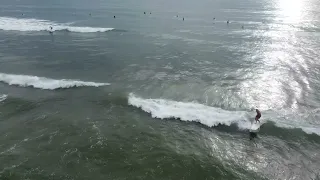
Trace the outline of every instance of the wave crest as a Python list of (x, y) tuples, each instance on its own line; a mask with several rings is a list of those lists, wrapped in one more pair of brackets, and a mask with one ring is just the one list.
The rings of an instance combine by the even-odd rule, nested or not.
[[(128, 104), (139, 108), (146, 112), (151, 114), (153, 118), (157, 118), (162, 119), (171, 118), (178, 119), (184, 121), (191, 121), (198, 122), (209, 127), (220, 125), (218, 124), (229, 126), (232, 124), (236, 124), (239, 129), (250, 129), (255, 113), (252, 113), (244, 111), (229, 111), (196, 103), (190, 102), (181, 102), (169, 100), (161, 99), (145, 99), (137, 97), (131, 93), (128, 99)], [(319, 124), (315, 123), (307, 122), (304, 117), (299, 118), (297, 115), (290, 117), (289, 118), (287, 114), (283, 116), (287, 118), (287, 119), (274, 114), (274, 112), (265, 112), (263, 115), (262, 124), (268, 121), (273, 122), (275, 126), (282, 128), (291, 129), (302, 129), (305, 133), (310, 134), (314, 133), (320, 136), (320, 129)], [(319, 113), (312, 112), (312, 116), (318, 117)], [(310, 121), (310, 117), (308, 120)]]
[(68, 88), (86, 86), (98, 87), (100, 86), (111, 85), (108, 83), (104, 83), (88, 82), (75, 80), (61, 79), (62, 80), (49, 79), (51, 78), (33, 76), (23, 75), (8, 74), (0, 73), (0, 82), (2, 82), (6, 83), (10, 85), (15, 85), (23, 87), (32, 87), (42, 89), (51, 90), (63, 88)]
[(87, 33), (101, 32), (105, 32), (113, 30), (113, 28), (90, 27), (84, 27), (70, 26), (71, 23), (56, 23), (48, 20), (34, 19), (21, 19), (9, 17), (0, 17), (0, 29), (8, 31), (52, 31), (48, 28), (53, 27), (53, 31), (60, 31), (64, 30), (72, 32)]
[(232, 124), (237, 124), (240, 129), (249, 129), (251, 124), (249, 120), (248, 115), (245, 111), (227, 111), (219, 108), (211, 107), (196, 103), (188, 102), (180, 102), (162, 99), (145, 99), (137, 97), (131, 93), (129, 96), (128, 101), (129, 105), (131, 105), (140, 108), (144, 111), (149, 113), (155, 118), (165, 119), (166, 118), (172, 118), (179, 119), (183, 121), (191, 121), (198, 122), (204, 125), (211, 127), (216, 126), (220, 124), (229, 126)]
[(0, 102), (4, 101), (5, 99), (6, 101), (7, 96), (8, 95), (0, 95)]

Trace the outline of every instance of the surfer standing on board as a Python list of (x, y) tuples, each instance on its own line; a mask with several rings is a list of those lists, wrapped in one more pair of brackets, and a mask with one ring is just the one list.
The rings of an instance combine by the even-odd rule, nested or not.
[[(257, 137), (257, 133), (259, 128), (257, 129), (250, 129), (249, 132), (249, 136), (250, 140), (252, 140)], [(260, 123), (260, 120), (259, 120), (261, 117), (261, 113), (257, 108), (256, 111), (257, 114), (255, 118), (255, 121)]]
[(259, 121), (260, 124), (260, 121), (259, 120), (261, 116), (261, 113), (257, 108), (256, 111), (257, 114), (255, 118), (256, 122)]

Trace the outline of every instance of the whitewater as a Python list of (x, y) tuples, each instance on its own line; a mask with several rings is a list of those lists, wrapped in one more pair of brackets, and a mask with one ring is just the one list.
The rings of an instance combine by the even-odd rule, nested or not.
[(7, 95), (3, 94), (4, 95), (0, 95), (0, 102), (4, 101), (5, 99), (6, 101)]
[[(251, 123), (255, 115), (255, 111), (232, 111), (224, 110), (220, 108), (212, 107), (201, 104), (194, 102), (180, 102), (171, 100), (163, 99), (145, 99), (137, 96), (130, 92), (128, 99), (128, 104), (135, 107), (139, 108), (148, 113), (150, 113), (153, 118), (166, 119), (172, 118), (173, 119), (178, 119), (182, 121), (198, 122), (206, 126), (211, 127), (220, 125), (224, 125), (229, 126), (235, 123), (240, 130), (247, 130), (251, 127)], [(279, 118), (279, 115), (273, 112), (262, 112), (261, 125), (269, 121), (273, 123), (277, 126), (283, 128), (293, 129), (298, 128), (309, 134), (316, 133), (314, 134), (320, 135), (320, 124), (315, 123), (318, 121), (302, 121), (306, 116), (305, 114), (299, 115), (293, 115), (287, 114), (286, 116), (291, 119), (295, 119), (292, 117), (296, 117), (297, 120), (293, 120), (289, 121), (284, 118)], [(316, 110), (316, 112), (314, 111), (311, 113), (319, 115), (320, 110)]]
[(67, 88), (77, 87), (86, 86), (97, 87), (109, 85), (111, 84), (107, 83), (88, 82), (76, 80), (64, 79), (59, 80), (43, 77), (34, 76), (26, 75), (22, 75), (10, 74), (0, 73), (0, 82), (2, 82), (11, 85), (15, 85), (23, 87), (30, 87), (42, 89), (47, 90), (51, 90)]
[(49, 27), (53, 27), (52, 31), (61, 31), (63, 30), (72, 32), (85, 33), (105, 32), (113, 30), (113, 28), (92, 27), (82, 27), (72, 26), (72, 23), (59, 23), (47, 20), (37, 19), (20, 18), (6, 17), (0, 17), (0, 28), (1, 30), (10, 31), (51, 31)]

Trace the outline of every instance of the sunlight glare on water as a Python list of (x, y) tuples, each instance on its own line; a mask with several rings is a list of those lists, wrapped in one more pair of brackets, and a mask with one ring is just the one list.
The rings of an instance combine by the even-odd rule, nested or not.
[(276, 8), (279, 9), (278, 16), (278, 18), (280, 18), (284, 21), (288, 23), (300, 23), (303, 18), (303, 11), (305, 8), (304, 0), (278, 0), (275, 4)]
[[(307, 76), (309, 69), (309, 67), (304, 57), (305, 49), (303, 48), (307, 45), (300, 41), (299, 32), (297, 28), (293, 28), (295, 24), (301, 23), (304, 17), (303, 11), (305, 8), (305, 3), (301, 0), (291, 1), (282, 0), (272, 3), (278, 11), (275, 11), (273, 20), (269, 25), (270, 29), (258, 31), (253, 35), (263, 39), (260, 43), (255, 44), (251, 51), (253, 59), (258, 63), (252, 71), (252, 79), (248, 81), (244, 81), (241, 86), (242, 93), (246, 95), (247, 101), (254, 106), (262, 109), (281, 108), (289, 108), (296, 109), (298, 108), (297, 103), (307, 94), (310, 89), (309, 82)], [(281, 25), (278, 23), (284, 23)]]

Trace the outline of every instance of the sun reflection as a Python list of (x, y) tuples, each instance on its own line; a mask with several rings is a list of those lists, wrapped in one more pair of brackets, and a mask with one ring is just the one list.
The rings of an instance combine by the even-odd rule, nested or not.
[(298, 109), (298, 103), (304, 99), (310, 88), (307, 74), (308, 74), (310, 68), (303, 54), (305, 51), (303, 42), (297, 32), (301, 30), (297, 28), (286, 28), (293, 24), (302, 22), (303, 20), (304, 0), (278, 0), (275, 4), (274, 20), (269, 24), (274, 27), (272, 30), (268, 29), (256, 32), (253, 36), (262, 40), (258, 43), (251, 46), (251, 60), (257, 64), (250, 70), (251, 74), (248, 75), (250, 80), (244, 81), (241, 86), (241, 93), (245, 96), (248, 103), (263, 110), (278, 108), (286, 108)]
[(288, 23), (298, 23), (300, 22), (302, 18), (302, 14), (304, 5), (304, 1), (302, 0), (278, 0), (280, 1), (276, 2), (276, 8), (279, 9), (278, 14), (278, 18), (279, 18), (285, 22)]

